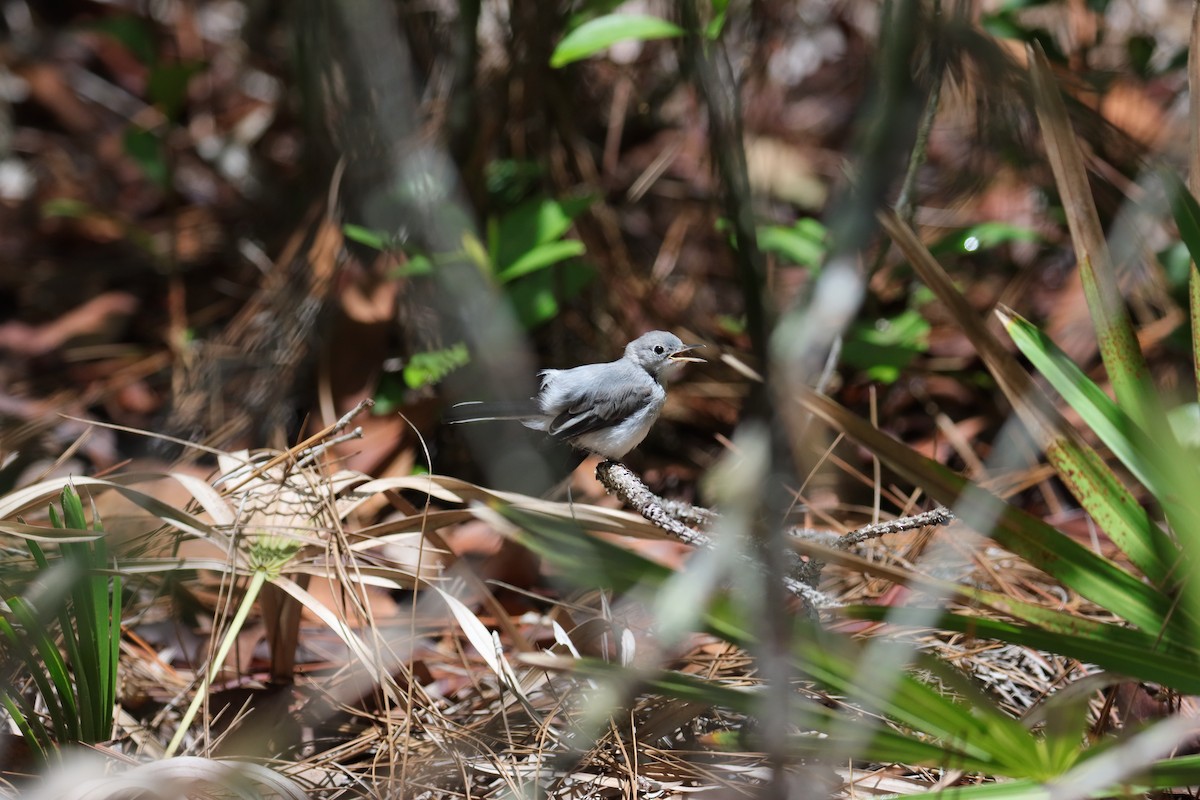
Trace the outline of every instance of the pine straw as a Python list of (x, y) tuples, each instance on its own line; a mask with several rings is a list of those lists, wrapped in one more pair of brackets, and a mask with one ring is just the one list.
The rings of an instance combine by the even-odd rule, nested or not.
[[(570, 672), (531, 666), (519, 652), (529, 645), (569, 659), (573, 649), (622, 663), (662, 665), (724, 686), (753, 687), (760, 683), (749, 655), (707, 635), (692, 635), (670, 653), (661, 653), (644, 607), (599, 593), (545, 601), (542, 613), (510, 618), (482, 584), (458, 570), (431, 572), (437, 552), (410, 537), (471, 518), (495, 519), (488, 505), (512, 504), (611, 533), (654, 538), (662, 533), (634, 515), (579, 503), (572, 506), (499, 493), (439, 475), (377, 481), (342, 473), (327, 480), (314, 475), (290, 487), (313, 485), (325, 528), (302, 530), (303, 508), (289, 511), (301, 549), (281, 574), (333, 581), (341, 594), (330, 609), (342, 627), (308, 618), (298, 632), (302, 655), (294, 686), (270, 687), (263, 667), (249, 673), (259, 622), (242, 638), (237, 671), (225, 670), (209, 691), (207, 724), (188, 734), (186, 749), (203, 757), (163, 762), (228, 764), (228, 756), (251, 758), (309, 797), (485, 798), (506, 796), (680, 798), (703, 792), (751, 797), (770, 776), (763, 755), (752, 748), (755, 723), (741, 714), (647, 692), (635, 679), (616, 687)], [(122, 567), (146, 578), (130, 616), (121, 661), (123, 711), (113, 743), (97, 748), (114, 774), (129, 777), (133, 763), (159, 757), (196, 685), (196, 677), (211, 646), (162, 633), (167, 619), (180, 631), (180, 600), (215, 597), (215, 619), (230, 615), (247, 569), (240, 547), (218, 557), (181, 561), (208, 571), (183, 574), (149, 557), (131, 557)], [(927, 631), (907, 637), (979, 680), (1017, 716), (1088, 667), (1042, 653)], [(935, 771), (892, 765), (807, 763), (795, 762), (796, 778), (820, 795), (840, 797), (927, 790), (945, 776)], [(157, 535), (174, 537), (181, 530), (227, 544), (238, 538), (237, 527), (214, 525), (225, 511), (245, 507), (189, 485), (202, 505), (172, 509), (118, 481), (82, 483), (96, 490), (122, 491), (165, 525)], [(1004, 553), (988, 550), (963, 560), (959, 577), (1029, 597), (1060, 595), (1040, 574)], [(870, 559), (911, 569), (936, 535), (927, 530), (862, 541), (854, 549)], [(838, 603), (879, 599), (892, 584), (831, 566), (822, 589)], [(373, 615), (370, 586), (423, 587), (412, 606), (387, 619)], [(351, 527), (352, 511), (383, 492), (403, 512), (398, 520)], [(425, 560), (419, 572), (387, 559), (371, 538), (422, 547)], [(9, 500), (27, 511), (57, 490), (52, 481)], [(796, 695), (855, 714), (841, 701), (798, 681)], [(260, 459), (240, 457), (244, 463), (258, 463), (257, 480), (282, 480)], [(1078, 613), (1088, 611), (1078, 597), (1057, 598)], [(188, 576), (182, 585), (158, 579)]]

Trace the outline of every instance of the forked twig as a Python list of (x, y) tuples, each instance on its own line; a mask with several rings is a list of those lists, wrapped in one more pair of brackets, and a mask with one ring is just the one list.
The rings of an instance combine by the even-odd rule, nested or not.
[[(596, 476), (607, 491), (617, 496), (647, 520), (676, 540), (695, 547), (712, 548), (712, 540), (707, 534), (686, 523), (709, 527), (719, 519), (719, 513), (677, 501), (664, 500), (653, 493), (632, 470), (618, 462), (607, 459), (596, 467)], [(864, 526), (840, 536), (832, 532), (795, 529), (792, 536), (828, 536), (834, 539), (833, 546), (844, 550), (868, 540), (885, 535), (937, 525), (946, 525), (955, 518), (948, 508), (940, 506), (930, 511)], [(790, 593), (805, 600), (811, 608), (828, 608), (837, 604), (816, 589), (824, 563), (815, 560), (803, 561), (797, 556), (789, 565), (785, 586)]]

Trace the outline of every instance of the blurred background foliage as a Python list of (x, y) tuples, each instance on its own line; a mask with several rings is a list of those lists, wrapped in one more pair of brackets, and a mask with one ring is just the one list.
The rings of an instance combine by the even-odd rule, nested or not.
[[(711, 0), (391, 2), (387, 0), (186, 0), (5, 2), (0, 22), (0, 488), (8, 497), (6, 559), (48, 565), (23, 517), (55, 498), (75, 532), (99, 529), (54, 481), (123, 472), (209, 476), (213, 460), (184, 439), (224, 451), (295, 444), (370, 398), (363, 438), (331, 447), (331, 465), (381, 479), (346, 509), (292, 513), (293, 525), (355, 526), (355, 536), (428, 535), (445, 571), (471, 583), (469, 603), (441, 589), (460, 665), (430, 651), (368, 670), (379, 697), (337, 696), (357, 709), (329, 739), (347, 742), (430, 686), (507, 726), (491, 740), (499, 764), (532, 741), (476, 683), (512, 693), (537, 730), (550, 712), (527, 683), (545, 667), (607, 690), (578, 714), (586, 745), (537, 748), (558, 769), (604, 737), (592, 718), (622, 704), (661, 735), (646, 745), (660, 758), (672, 745), (748, 772), (716, 783), (740, 793), (794, 794), (779, 768), (813, 759), (813, 793), (853, 790), (852, 775), (822, 771), (851, 757), (890, 791), (983, 782), (967, 796), (1100, 796), (1122, 782), (1135, 793), (1200, 783), (1192, 738), (1197, 659), (1191, 542), (1200, 532), (1189, 491), (1196, 434), (1195, 369), (1200, 211), (1186, 190), (1200, 162), (1188, 69), (1193, 3), (1125, 0)], [(185, 721), (206, 701), (260, 591), (268, 654), (245, 653), (238, 668), (286, 685), (294, 678), (301, 604), (355, 656), (369, 662), (360, 632), (406, 607), (427, 563), (363, 562), (375, 584), (348, 570), (360, 603), (335, 622), (307, 582), (368, 549), (360, 540), (324, 561), (320, 535), (287, 546), (277, 565), (243, 564), (221, 525), (239, 516), (185, 478), (190, 496), (167, 501), (97, 483), (152, 515), (162, 553), (146, 543), (143, 516), (103, 513), (106, 528), (137, 547), (63, 545), (62, 558), (92, 559), (86, 591), (63, 608), (58, 630), (70, 642), (84, 608), (155, 608), (170, 600), (169, 625), (222, 644), (217, 664), (201, 669), (200, 649), (161, 656), (171, 675), (139, 701), (171, 710), (189, 686), (174, 669), (202, 677)], [(654, 492), (720, 507), (720, 522), (695, 511), (714, 538), (690, 562), (667, 542), (615, 545), (578, 529), (651, 537), (644, 522), (605, 515), (592, 461), (570, 479), (580, 511), (535, 501), (569, 474), (519, 426), (447, 429), (440, 411), (455, 400), (528, 398), (537, 368), (616, 358), (626, 341), (657, 327), (704, 345), (709, 362), (681, 375), (660, 422), (629, 463)], [(54, 741), (103, 741), (114, 720), (98, 707), (79, 731), (64, 710), (88, 684), (104, 685), (90, 701), (110, 708), (114, 630), (92, 642), (107, 666), (41, 669), (27, 580), (5, 583), (4, 634), (22, 650), (2, 665), (26, 682), (3, 700), (43, 759)], [(838, 532), (924, 507), (929, 499), (953, 507), (966, 525), (850, 544), (782, 538), (784, 528)], [(792, 549), (830, 570), (804, 604), (781, 594)], [(221, 553), (179, 570), (179, 533), (221, 544)], [(620, 628), (608, 604), (631, 597), (655, 624)], [(225, 752), (274, 759), (299, 750), (235, 740)], [(202, 571), (253, 582), (242, 606)], [(421, 778), (444, 788), (453, 769), (431, 757)], [(444, 534), (426, 532), (422, 504), (436, 499)], [(152, 575), (133, 588), (105, 572), (115, 551), (121, 573)], [(197, 743), (184, 723), (164, 752)], [(662, 720), (650, 697), (670, 697), (677, 716)], [(655, 779), (700, 780), (677, 763)], [(422, 711), (453, 717), (429, 690)], [(562, 659), (536, 661), (534, 640)]]
[[(376, 395), (388, 409), (406, 408), (445, 471), (471, 469), (436, 424), (435, 383), (450, 376), (449, 390), (523, 380), (540, 364), (566, 365), (610, 356), (645, 328), (667, 327), (743, 353), (749, 346), (745, 301), (708, 141), (705, 106), (686, 71), (678, 12), (668, 4), (495, 5), (183, 3), (154, 6), (60, 2), (9, 14), (4, 150), (3, 367), (12, 420), (28, 441), (71, 442), (72, 424), (44, 422), (52, 409), (229, 445), (282, 443), (363, 393)], [(970, 285), (979, 309), (1000, 300), (1041, 323), (1082, 363), (1095, 355), (1081, 330), (1072, 264), (1021, 69), (1022, 42), (1039, 41), (1069, 87), (1077, 133), (1090, 144), (1093, 183), (1103, 216), (1113, 220), (1146, 157), (1183, 164), (1187, 4), (1019, 2), (918, 4), (909, 61), (895, 78), (901, 113), (874, 135), (868, 102), (884, 64), (878, 42), (881, 7), (867, 1), (704, 5), (704, 38), (722, 46), (737, 84), (746, 164), (770, 308), (784, 310), (802, 300), (828, 254), (849, 247), (863, 254), (870, 276), (863, 310), (847, 334), (840, 380), (852, 406), (875, 384), (885, 422), (912, 441), (934, 437), (934, 405), (956, 419), (976, 413), (983, 447), (1004, 413), (974, 388), (987, 382), (957, 336), (943, 326), (901, 261), (873, 255), (880, 242), (831, 239), (829, 213), (863, 163), (854, 142), (893, 151), (873, 200), (905, 201), (908, 214), (938, 238), (933, 251)], [(660, 458), (686, 441), (688, 461), (704, 466), (714, 453), (711, 434), (729, 434), (740, 408), (738, 377), (715, 366), (695, 373), (668, 410), (675, 421), (644, 448)], [(1122, 261), (1132, 301), (1144, 320), (1161, 317), (1183, 297), (1179, 243), (1165, 234), (1130, 245), (1167, 268), (1131, 254)], [(100, 469), (139, 451), (139, 443), (96, 431), (76, 456)], [(916, 140), (915, 117), (931, 95), (939, 105), (907, 183), (896, 168)], [(382, 423), (398, 444), (366, 464), (375, 469), (413, 446), (411, 429)], [(489, 327), (495, 302), (513, 313), (505, 332)], [(466, 300), (454, 290), (472, 286), (485, 294)]]

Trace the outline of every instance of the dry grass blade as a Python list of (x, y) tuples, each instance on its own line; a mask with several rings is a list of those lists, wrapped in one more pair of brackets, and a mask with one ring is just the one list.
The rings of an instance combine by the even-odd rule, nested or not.
[(131, 488), (140, 483), (148, 483), (162, 479), (166, 475), (159, 473), (141, 473), (122, 476), (109, 480), (79, 476), (53, 478), (29, 486), (0, 498), (0, 519), (9, 519), (35, 510), (39, 512), (69, 484), (81, 490), (88, 488), (104, 491), (115, 491), (150, 514), (190, 535), (224, 541), (225, 537), (218, 529), (196, 516), (162, 501), (148, 493)]
[(68, 543), (90, 541), (101, 537), (102, 533), (85, 529), (55, 528), (9, 521), (0, 521), (0, 533), (7, 534), (25, 540), (41, 542)]
[[(406, 490), (424, 493), (444, 502), (468, 504), (474, 501), (486, 506), (502, 505), (540, 514), (562, 521), (568, 521), (591, 530), (628, 536), (659, 539), (665, 536), (663, 532), (637, 515), (624, 511), (586, 504), (554, 502), (511, 492), (494, 491), (460, 479), (441, 475), (426, 475), (378, 479), (367, 482), (346, 493), (343, 506), (339, 502), (339, 511), (344, 516), (377, 493), (390, 490)], [(414, 524), (420, 522), (424, 515), (414, 515), (408, 519)]]
[(1049, 63), (1040, 47), (1032, 45), (1028, 48), (1034, 100), (1048, 154), (1069, 226), (1086, 298), (1097, 335), (1101, 354), (1118, 400), (1142, 426), (1152, 421), (1153, 410), (1146, 403), (1152, 392), (1148, 370), (1126, 310), (1088, 179), (1082, 155)]

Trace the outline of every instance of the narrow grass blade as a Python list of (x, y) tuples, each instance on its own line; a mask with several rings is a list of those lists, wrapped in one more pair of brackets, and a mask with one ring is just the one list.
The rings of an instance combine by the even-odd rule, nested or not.
[(924, 628), (929, 626), (931, 618), (938, 628), (1059, 654), (1141, 680), (1158, 683), (1187, 694), (1195, 694), (1200, 684), (1196, 656), (1182, 656), (1168, 653), (1156, 643), (1152, 634), (1131, 630), (1132, 636), (1120, 634), (1121, 628), (1111, 626), (1098, 630), (1081, 625), (1082, 634), (1072, 634), (978, 616), (964, 615), (924, 608), (902, 608), (871, 606), (853, 606), (840, 609), (840, 613), (850, 618), (880, 622), (903, 626), (910, 623)]
[(55, 738), (60, 741), (80, 741), (84, 732), (80, 710), (76, 698), (75, 689), (68, 663), (62, 656), (52, 635), (47, 629), (44, 619), (39, 619), (36, 611), (18, 598), (9, 602), (15, 619), (20, 623), (30, 657), (26, 661), (26, 666), (43, 697), (54, 731)]
[[(1163, 469), (1162, 451), (1153, 444), (1148, 434), (1093, 382), (1047, 337), (1033, 325), (1010, 310), (1002, 308), (996, 312), (1013, 341), (1039, 372), (1080, 416), (1084, 422), (1114, 454), (1139, 482), (1166, 505), (1177, 503), (1178, 478)], [(1165, 565), (1172, 565), (1181, 555), (1178, 546), (1153, 522), (1129, 493), (1109, 491), (1097, 498), (1096, 503), (1107, 503), (1110, 513), (1103, 518), (1116, 517), (1125, 520), (1128, 529), (1139, 530), (1143, 535), (1125, 539), (1122, 549), (1139, 569), (1160, 587), (1169, 575), (1162, 571)], [(1188, 512), (1180, 508), (1173, 516), (1178, 519)]]
[[(1078, 142), (1071, 128), (1064, 103), (1056, 85), (1051, 67), (1040, 47), (1032, 44), (1028, 49), (1034, 102), (1076, 251), (1079, 271), (1104, 364), (1118, 404), (1147, 434), (1160, 453), (1159, 463), (1173, 484), (1159, 499), (1167, 504), (1167, 516), (1185, 555), (1200, 547), (1200, 506), (1194, 488), (1200, 478), (1193, 459), (1184, 452), (1168, 424), (1131, 322), (1093, 200)], [(1200, 588), (1190, 565), (1170, 564), (1184, 595), (1179, 605), (1186, 606), (1191, 617), (1200, 616)]]
[(18, 696), (6, 689), (0, 689), (0, 703), (4, 708), (25, 739), (26, 743), (37, 759), (44, 762), (48, 759), (51, 740), (48, 732), (37, 716), (35, 710), (22, 697)]
[[(967, 583), (939, 579), (803, 539), (792, 542), (797, 551), (817, 560), (907, 586), (915, 592), (956, 600), (965, 605), (979, 606), (1056, 636), (1077, 637), (1111, 646), (1133, 657), (1172, 658), (1178, 666), (1200, 662), (1200, 647), (1188, 638), (1170, 639), (1155, 631), (1148, 632), (1122, 625), (1116, 625), (1023, 601), (998, 592), (985, 590)], [(843, 613), (852, 616), (858, 613), (853, 606)]]

